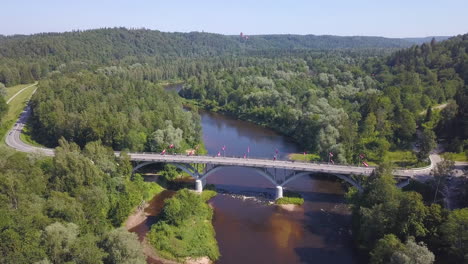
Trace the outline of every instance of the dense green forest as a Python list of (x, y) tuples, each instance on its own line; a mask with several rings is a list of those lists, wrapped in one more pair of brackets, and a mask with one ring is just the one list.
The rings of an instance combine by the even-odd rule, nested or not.
[[(210, 70), (190, 78), (181, 95), (198, 101), (206, 108), (227, 112), (240, 118), (273, 128), (302, 142), (308, 150), (319, 153), (325, 158), (330, 151), (338, 154), (337, 160), (343, 163), (358, 162), (358, 153), (366, 153), (368, 159), (380, 162), (389, 149), (409, 149), (415, 138), (418, 125), (422, 127), (425, 137), (421, 137), (422, 150), (419, 158), (423, 160), (432, 148), (426, 147), (434, 144), (425, 138), (435, 139), (434, 131), (449, 139), (460, 141), (467, 138), (466, 116), (467, 64), (468, 34), (439, 43), (432, 42), (397, 52), (388, 57), (367, 57), (351, 53), (325, 52), (318, 54), (305, 52), (294, 57), (260, 58), (251, 58), (254, 62), (250, 65)], [(420, 113), (435, 105), (448, 102), (448, 106), (438, 114), (424, 116)], [(462, 129), (453, 129), (455, 125)]]
[[(467, 259), (468, 249), (466, 245), (468, 232), (466, 226), (468, 222), (468, 208), (459, 209), (451, 211), (444, 209), (432, 200), (434, 191), (431, 187), (428, 193), (427, 186), (421, 183), (416, 184), (423, 187), (427, 190), (423, 193), (426, 197), (412, 190), (417, 188), (409, 186), (408, 191), (403, 191), (395, 186), (395, 181), (391, 173), (391, 167), (386, 164), (379, 167), (372, 176), (364, 180), (364, 192), (360, 193), (353, 189), (348, 192), (347, 197), (352, 205), (353, 219), (353, 234), (360, 249), (370, 253), (370, 263), (414, 263), (429, 264), (434, 262), (436, 253), (439, 263), (466, 263)], [(446, 161), (437, 166), (441, 173), (450, 161)], [(435, 177), (445, 177), (446, 172)]]
[(114, 156), (112, 150), (103, 146), (98, 142), (90, 142), (81, 150), (76, 144), (61, 140), (54, 159), (15, 152), (4, 147), (0, 148), (0, 215), (1, 219), (0, 224), (0, 263), (145, 263), (141, 246), (136, 236), (119, 227), (135, 207), (143, 200), (149, 199), (156, 193), (161, 191), (161, 187), (154, 183), (147, 183), (138, 175), (131, 177), (132, 166), (125, 154), (118, 158)]
[[(34, 140), (48, 146), (57, 146), (55, 158), (26, 155), (0, 147), (0, 242), (0, 263), (143, 263), (142, 250), (134, 235), (118, 228), (138, 204), (162, 190), (157, 184), (144, 182), (139, 175), (131, 176), (131, 165), (125, 154), (116, 159), (111, 150), (152, 151), (159, 152), (174, 143), (176, 153), (201, 144), (200, 118), (195, 107), (190, 111), (183, 110), (184, 103), (222, 112), (272, 128), (302, 143), (305, 151), (319, 154), (323, 160), (333, 151), (337, 162), (355, 164), (361, 162), (359, 154), (363, 153), (370, 162), (385, 163), (388, 152), (405, 151), (418, 158), (416, 164), (396, 163), (397, 167), (423, 165), (438, 139), (445, 139), (447, 151), (468, 153), (468, 35), (460, 35), (441, 42), (435, 41), (414, 45), (418, 40), (353, 37), (277, 35), (252, 36), (248, 39), (205, 33), (166, 33), (148, 30), (131, 30), (119, 28), (24, 36), (0, 37), (0, 123), (8, 108), (4, 98), (4, 87), (39, 80), (38, 89), (31, 100), (32, 112), (29, 127)], [(449, 211), (435, 203), (431, 184), (411, 186), (405, 191), (396, 188), (388, 166), (382, 166), (375, 174), (363, 183), (365, 191), (359, 194), (352, 189), (347, 195), (352, 206), (356, 242), (359, 248), (370, 253), (371, 263), (414, 263), (419, 256), (422, 263), (432, 263), (435, 258), (451, 263), (466, 262), (468, 209)], [(182, 259), (188, 256), (208, 256), (212, 259), (219, 257), (211, 224), (212, 211), (205, 203), (206, 199), (183, 191), (167, 202), (159, 222), (151, 230), (151, 243), (169, 258)], [(162, 83), (183, 82), (182, 99), (174, 92), (165, 92)], [(200, 237), (207, 240), (203, 247), (194, 246)], [(203, 223), (198, 226), (189, 225), (199, 220)], [(412, 151), (415, 141), (420, 151)]]
[(40, 83), (40, 88), (31, 103), (33, 111), (31, 123), (36, 140), (47, 145), (55, 146), (59, 138), (64, 137), (68, 140), (72, 140), (82, 147), (89, 142), (99, 140), (104, 144), (116, 150), (126, 149), (134, 151), (161, 151), (173, 143), (176, 151), (193, 147), (201, 142), (201, 127), (198, 113), (183, 110), (180, 98), (176, 93), (166, 93), (161, 86), (155, 85), (147, 81), (131, 81), (114, 76), (84, 72), (67, 76), (59, 75)]
[(408, 47), (420, 40), (414, 39), (410, 40), (375, 37), (358, 37), (279, 35), (266, 35), (251, 37), (248, 41), (240, 40), (238, 36), (226, 36), (217, 34), (193, 32), (189, 33), (167, 33), (158, 31), (141, 29), (133, 30), (121, 28), (80, 31), (76, 31), (65, 33), (48, 33), (29, 36), (19, 36), (0, 37), (0, 82), (8, 86), (23, 83), (28, 83), (45, 77), (52, 73), (63, 73), (85, 69), (95, 70), (99, 66), (106, 66), (131, 65), (137, 63), (146, 63), (157, 69), (163, 79), (169, 79), (177, 76), (177, 72), (167, 71), (173, 61), (190, 58), (205, 58), (213, 56), (242, 55), (268, 52), (300, 50), (307, 49), (312, 50), (357, 49), (383, 49)]

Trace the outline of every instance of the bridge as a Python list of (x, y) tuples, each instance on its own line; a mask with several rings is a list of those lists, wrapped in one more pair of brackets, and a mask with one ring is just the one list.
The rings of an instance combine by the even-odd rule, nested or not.
[[(206, 182), (206, 178), (225, 167), (249, 167), (256, 171), (273, 184), (276, 188), (276, 199), (283, 197), (283, 186), (300, 177), (316, 173), (323, 173), (333, 175), (341, 179), (362, 191), (362, 187), (357, 176), (367, 176), (371, 175), (375, 168), (371, 166), (367, 167), (361, 167), (357, 166), (321, 163), (299, 162), (283, 160), (277, 160), (254, 158), (247, 158), (202, 156), (168, 155), (163, 155), (155, 153), (128, 153), (130, 159), (137, 164), (134, 168), (134, 172), (143, 167), (155, 163), (169, 163), (174, 165), (188, 174), (195, 179), (195, 189), (199, 192), (203, 191), (203, 187)], [(9, 132), (6, 138), (7, 145), (21, 152), (34, 153), (40, 153), (47, 156), (54, 156), (54, 149), (33, 146), (26, 143), (21, 140), (20, 136), (26, 122), (30, 114), (30, 108), (28, 105), (14, 126)], [(439, 156), (434, 154), (430, 155), (431, 165), (423, 168), (413, 169), (397, 169), (392, 172), (397, 177), (405, 180), (397, 184), (402, 187), (409, 183), (410, 178), (429, 175), (435, 163), (439, 162)], [(197, 164), (203, 164), (203, 170), (199, 170)], [(276, 173), (278, 169), (289, 173)], [(121, 153), (116, 151), (114, 155), (119, 156)]]

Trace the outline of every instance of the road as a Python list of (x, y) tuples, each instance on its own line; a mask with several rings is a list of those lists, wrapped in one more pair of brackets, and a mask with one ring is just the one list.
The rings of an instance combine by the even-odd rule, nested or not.
[[(187, 163), (191, 164), (198, 163), (228, 166), (236, 166), (262, 168), (269, 168), (286, 169), (291, 170), (329, 173), (349, 175), (370, 175), (376, 167), (363, 167), (343, 165), (333, 165), (325, 163), (314, 163), (298, 162), (282, 160), (256, 159), (252, 158), (246, 159), (242, 158), (230, 157), (196, 156), (174, 155), (163, 155), (155, 153), (129, 153), (132, 161), (149, 161), (171, 163)], [(34, 153), (40, 153), (47, 156), (54, 156), (54, 150), (52, 149), (33, 146), (26, 143), (21, 140), (20, 136), (26, 122), (30, 115), (30, 106), (27, 106), (14, 126), (9, 132), (6, 138), (6, 144), (11, 147), (21, 152)], [(440, 157), (436, 154), (430, 154), (431, 165), (423, 168), (411, 169), (402, 169), (394, 170), (394, 175), (413, 178), (418, 177), (427, 177), (435, 164), (440, 161)], [(120, 152), (115, 152), (115, 155), (120, 155)]]

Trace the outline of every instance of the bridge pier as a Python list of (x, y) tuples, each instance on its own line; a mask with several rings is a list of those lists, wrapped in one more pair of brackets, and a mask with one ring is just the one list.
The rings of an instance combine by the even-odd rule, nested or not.
[(276, 189), (275, 200), (276, 200), (280, 198), (283, 198), (283, 187), (278, 185), (277, 187), (276, 185)]
[(196, 192), (197, 192), (201, 193), (203, 190), (203, 185), (202, 180), (198, 179), (196, 179), (195, 184), (195, 188)]

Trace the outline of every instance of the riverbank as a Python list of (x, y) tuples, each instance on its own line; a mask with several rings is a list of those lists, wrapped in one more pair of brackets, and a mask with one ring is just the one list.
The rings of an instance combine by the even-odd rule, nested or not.
[[(156, 195), (150, 200), (136, 208), (132, 214), (127, 219), (124, 224), (125, 228), (130, 232), (136, 233), (141, 244), (142, 244), (147, 261), (147, 263), (154, 264), (174, 264), (178, 263), (195, 264), (207, 264), (212, 263), (211, 259), (206, 256), (197, 256), (191, 252), (186, 256), (181, 258), (173, 254), (166, 254), (169, 252), (158, 246), (151, 237), (155, 237), (153, 229), (155, 225), (159, 225), (167, 223), (168, 214), (164, 214), (165, 207), (170, 207), (174, 200), (189, 193), (192, 201), (198, 200), (198, 207), (208, 207), (207, 202), (209, 199), (216, 195), (216, 192), (210, 190), (204, 191), (201, 195), (185, 189), (178, 191), (172, 190), (164, 190)], [(216, 245), (216, 241), (214, 235), (214, 229), (211, 223), (211, 214), (207, 214), (207, 221), (201, 221), (205, 230), (212, 231), (211, 245)], [(197, 240), (186, 241), (182, 239), (183, 244), (193, 247), (198, 247)], [(157, 235), (156, 241), (164, 240), (171, 235), (165, 234), (163, 236)], [(147, 179), (147, 181), (156, 182), (158, 177), (152, 177)], [(180, 249), (180, 244), (176, 243), (171, 247), (175, 247), (176, 251)], [(188, 216), (182, 212), (180, 212), (173, 216), (178, 217), (182, 215)], [(189, 210), (193, 209), (196, 205), (185, 207)], [(192, 224), (191, 228), (181, 228), (184, 229), (197, 229)], [(169, 241), (171, 243), (175, 241), (171, 238)], [(214, 252), (219, 252), (216, 246)], [(171, 208), (165, 210), (171, 211)], [(212, 254), (211, 257), (216, 256)], [(212, 211), (211, 207), (209, 210)]]
[(157, 251), (159, 255), (163, 258), (185, 263), (189, 260), (201, 261), (206, 257), (214, 261), (220, 256), (218, 247), (212, 222), (213, 212), (212, 208), (208, 206), (207, 201), (217, 194), (213, 191), (204, 191), (201, 195), (190, 190), (186, 189), (182, 189), (173, 196), (165, 201), (162, 213), (158, 215), (157, 220), (152, 226), (146, 237), (148, 241)]

